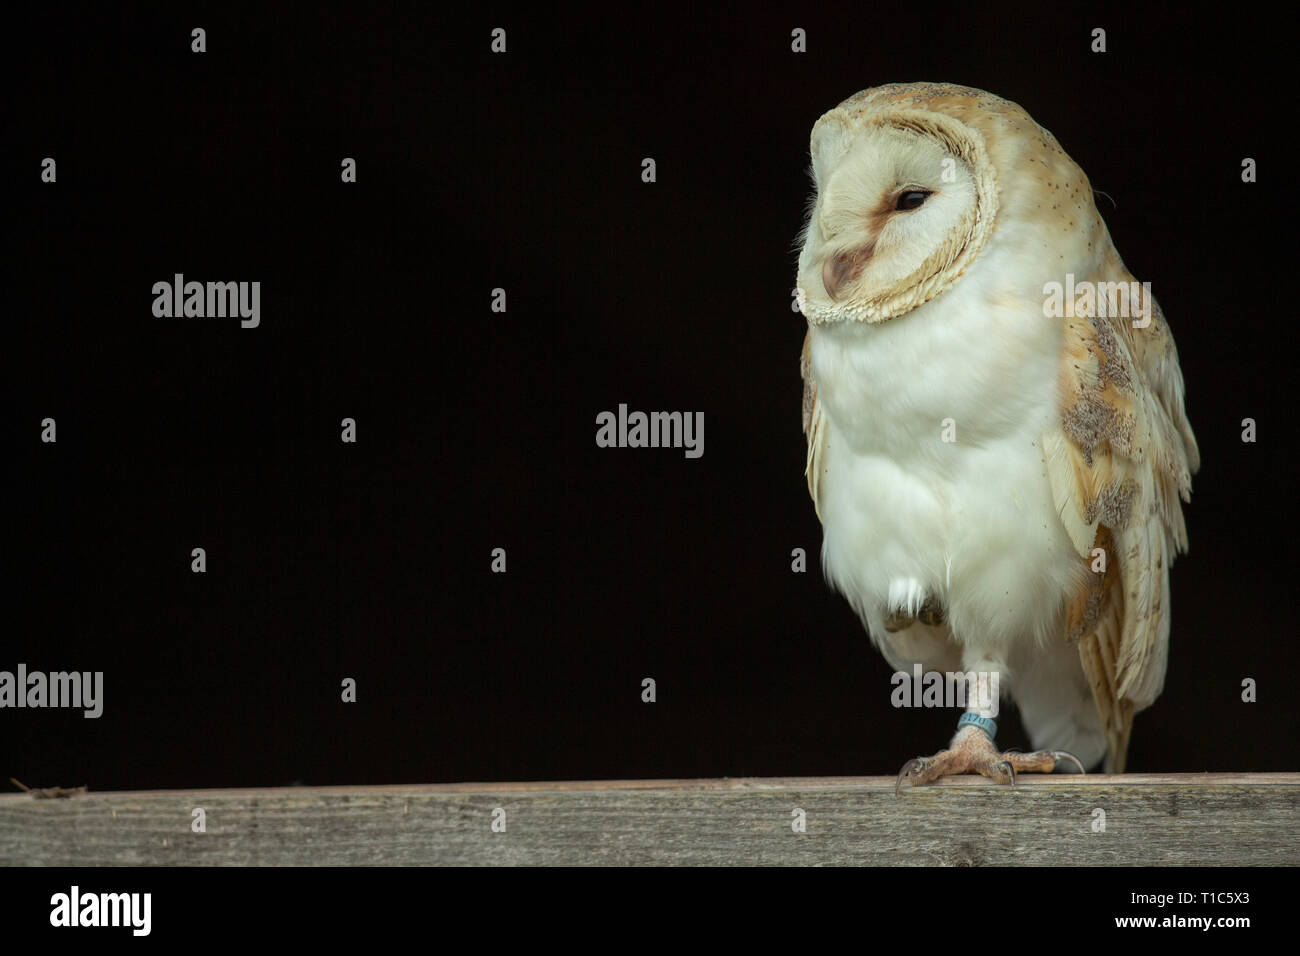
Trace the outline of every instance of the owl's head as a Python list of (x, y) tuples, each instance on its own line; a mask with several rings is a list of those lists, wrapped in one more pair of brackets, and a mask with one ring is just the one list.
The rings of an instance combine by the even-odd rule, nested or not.
[(1032, 139), (1073, 165), (1050, 137), (1016, 105), (980, 90), (940, 84), (898, 84), (865, 90), (819, 118), (811, 137), (811, 174), (816, 188), (803, 233), (798, 279), (805, 316), (814, 324), (846, 320), (879, 322), (904, 314), (939, 295), (973, 262), (992, 235), (1002, 196), (986, 133), (1008, 132), (1008, 141)]

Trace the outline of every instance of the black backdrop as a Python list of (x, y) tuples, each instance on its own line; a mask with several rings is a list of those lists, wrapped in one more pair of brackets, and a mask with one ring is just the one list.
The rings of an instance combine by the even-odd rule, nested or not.
[[(947, 742), (953, 713), (891, 708), (888, 667), (819, 570), (820, 529), (804, 486), (798, 364), (804, 321), (789, 308), (812, 122), (852, 92), (888, 81), (939, 80), (985, 88), (1023, 105), (1088, 172), (1119, 250), (1138, 278), (1151, 281), (1175, 332), (1204, 460), (1188, 513), (1192, 552), (1175, 563), (1172, 655), (1164, 696), (1135, 723), (1131, 771), (1294, 770), (1297, 725), (1294, 560), (1292, 308), (1273, 290), (1294, 240), (1283, 223), (1295, 205), (1284, 130), (1293, 84), (1279, 81), (1281, 25), (1120, 8), (1055, 6), (1032, 14), (933, 7), (612, 8), (605, 12), (365, 5), (328, 13), (214, 5), (147, 16), (116, 7), (10, 19), (5, 362), (5, 627), (0, 669), (104, 671), (104, 716), (52, 710), (0, 710), (0, 778), (101, 789), (481, 780), (888, 773)], [(595, 415), (618, 406), (704, 412), (705, 454), (595, 447)], [(180, 272), (195, 280), (260, 280), (262, 323), (153, 317), (151, 285)], [(339, 442), (341, 418), (357, 419), (359, 442)], [(509, 53), (490, 53), (490, 30), (505, 27)], [(1260, 183), (1240, 182), (1244, 156), (1258, 160)], [(341, 158), (357, 159), (358, 183), (340, 183)], [(1090, 53), (1090, 30), (1107, 29), (1108, 53)], [(492, 548), (507, 548), (507, 574), (490, 573)], [(43, 157), (57, 159), (57, 184), (39, 182)], [(809, 551), (809, 573), (791, 573), (794, 547)], [(191, 548), (206, 548), (208, 572), (190, 572)], [(39, 442), (43, 418), (57, 419), (57, 444)], [(1245, 677), (1259, 681), (1259, 703), (1240, 702)], [(1242, 418), (1258, 420), (1259, 442), (1241, 442)], [(792, 28), (807, 30), (808, 53), (790, 52)], [(342, 678), (357, 679), (358, 702), (340, 702)], [(189, 51), (194, 26), (207, 30), (207, 53)], [(656, 158), (658, 183), (640, 181), (645, 156)], [(507, 290), (506, 314), (489, 310), (493, 288)], [(641, 702), (642, 678), (657, 680), (657, 702)], [(1013, 717), (998, 739), (1026, 745)]]

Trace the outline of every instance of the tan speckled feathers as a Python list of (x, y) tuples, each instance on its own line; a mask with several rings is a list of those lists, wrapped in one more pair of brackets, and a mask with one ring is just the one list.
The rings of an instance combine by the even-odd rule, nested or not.
[[(1143, 290), (1140, 306), (1129, 311), (1149, 314), (1149, 326), (1135, 329), (1130, 317), (1069, 314), (1066, 318), (1066, 342), (1062, 360), (1062, 420), (1060, 429), (1045, 436), (1044, 446), (1054, 500), (1078, 553), (1091, 563), (1094, 547), (1104, 550), (1107, 574), (1070, 605), (1072, 639), (1079, 639), (1080, 656), (1108, 737), (1108, 771), (1122, 772), (1133, 715), (1153, 703), (1164, 684), (1170, 627), (1169, 566), (1175, 554), (1187, 549), (1187, 535), (1179, 499), (1190, 499), (1191, 474), (1199, 467), (1199, 452), (1183, 409), (1183, 384), (1173, 340), (1157, 302)], [(1133, 282), (1107, 237), (1107, 251), (1099, 274), (1076, 277), (1094, 282)], [(1079, 612), (1080, 603), (1091, 604), (1091, 612)]]

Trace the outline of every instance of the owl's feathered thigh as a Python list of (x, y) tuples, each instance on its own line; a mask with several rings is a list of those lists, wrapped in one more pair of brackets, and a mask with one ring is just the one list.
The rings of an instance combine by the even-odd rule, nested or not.
[[(943, 670), (998, 669), (1036, 747), (1070, 749), (1088, 766), (1108, 755), (1108, 769), (1122, 770), (1133, 714), (1154, 701), (1163, 684), (1169, 633), (1169, 565), (1187, 539), (1178, 498), (1187, 499), (1199, 455), (1183, 409), (1183, 386), (1172, 338), (1156, 302), (1143, 290), (1124, 315), (1101, 315), (1084, 300), (1065, 300), (1061, 316), (1044, 313), (1045, 282), (1132, 282), (1095, 207), (1087, 179), (1053, 139), (1014, 104), (968, 88), (918, 84), (865, 90), (818, 121), (811, 144), (819, 194), (811, 212), (799, 272), (809, 326), (802, 357), (808, 486), (824, 528), (823, 565), (827, 577), (850, 600), (893, 667)], [(914, 615), (928, 598), (947, 608), (945, 623), (886, 629), (891, 614)], [(961, 176), (951, 185), (951, 171), (925, 178), (945, 157), (955, 157)]]

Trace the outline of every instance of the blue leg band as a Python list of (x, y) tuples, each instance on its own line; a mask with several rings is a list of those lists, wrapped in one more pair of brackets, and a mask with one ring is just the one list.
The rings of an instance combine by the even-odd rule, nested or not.
[(997, 726), (995, 721), (973, 712), (965, 712), (959, 720), (958, 725), (958, 731), (967, 726), (974, 726), (984, 731), (991, 740), (996, 738)]

